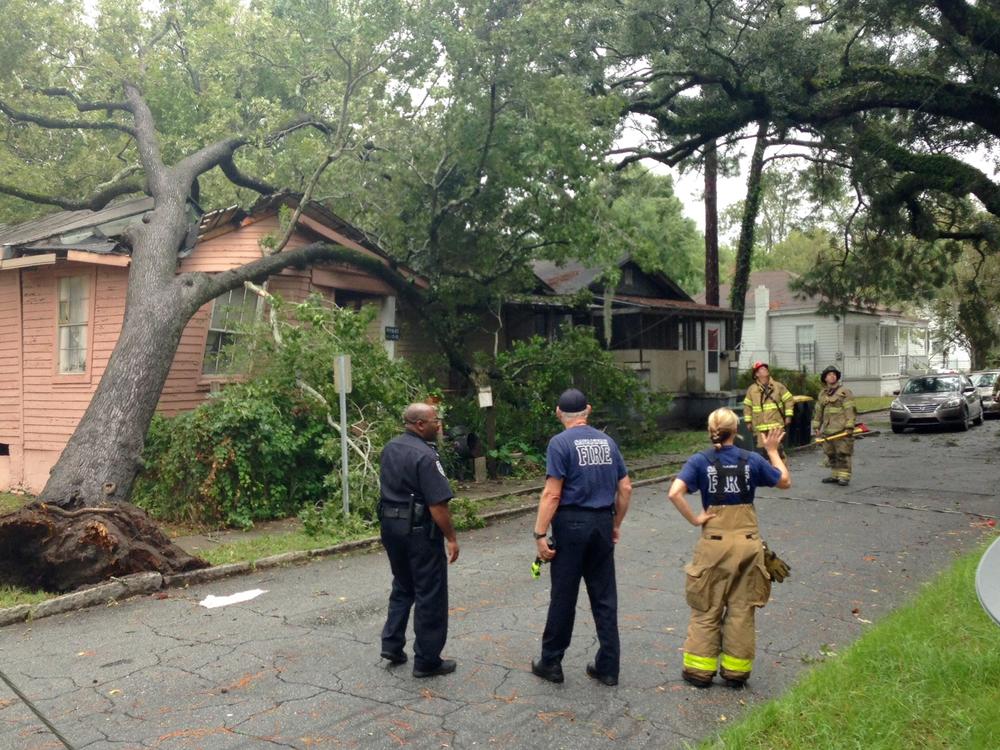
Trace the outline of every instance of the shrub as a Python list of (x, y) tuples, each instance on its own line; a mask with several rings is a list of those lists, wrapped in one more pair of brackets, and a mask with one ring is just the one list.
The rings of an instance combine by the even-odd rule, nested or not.
[[(775, 367), (769, 369), (773, 379), (777, 380), (786, 386), (793, 395), (805, 395), (815, 398), (818, 394), (821, 387), (819, 375), (814, 373), (807, 373), (797, 370)], [(748, 369), (741, 372), (738, 379), (738, 386), (742, 389), (747, 389), (753, 381), (752, 370)]]
[(426, 395), (408, 363), (390, 360), (383, 347), (365, 334), (375, 312), (369, 308), (360, 312), (332, 307), (316, 296), (300, 304), (286, 306), (277, 300), (279, 344), (269, 328), (259, 327), (249, 333), (250, 345), (240, 360), (247, 363), (247, 380), (227, 385), (221, 393), (192, 412), (171, 418), (155, 418), (144, 451), (145, 467), (136, 484), (133, 500), (161, 519), (246, 527), (260, 520), (288, 516), (304, 510), (313, 529), (342, 522), (339, 420), (339, 398), (334, 386), (333, 365), (336, 354), (350, 354), (352, 362), (352, 392), (348, 395), (349, 469), (352, 514), (371, 520), (378, 497), (377, 457), (383, 445), (399, 432), (400, 416), (406, 404)]
[(651, 393), (633, 373), (618, 366), (610, 352), (603, 350), (589, 327), (565, 327), (557, 339), (550, 341), (538, 337), (515, 343), (510, 350), (497, 355), (495, 366), (498, 376), (493, 390), (496, 408), (498, 452), (516, 453), (530, 461), (541, 461), (549, 438), (559, 429), (554, 413), (559, 394), (568, 387), (578, 387), (584, 392), (594, 409), (591, 424), (612, 433), (620, 442), (627, 444), (642, 443), (655, 433), (655, 417), (666, 411), (670, 397)]

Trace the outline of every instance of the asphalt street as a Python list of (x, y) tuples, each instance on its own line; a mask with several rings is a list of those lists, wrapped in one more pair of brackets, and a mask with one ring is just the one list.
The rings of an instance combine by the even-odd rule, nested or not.
[[(379, 637), (390, 579), (382, 552), (353, 555), (221, 581), (19, 625), (0, 629), (0, 666), (79, 750), (122, 748), (464, 748), (487, 747), (524, 748), (686, 747), (739, 719), (752, 706), (781, 694), (804, 670), (842, 650), (986, 533), (979, 514), (1000, 515), (997, 495), (999, 422), (989, 422), (966, 433), (884, 434), (857, 442), (854, 481), (846, 488), (821, 484), (820, 453), (807, 451), (792, 457), (793, 488), (761, 492), (757, 503), (764, 537), (792, 566), (792, 578), (774, 588), (772, 600), (758, 615), (758, 657), (748, 690), (695, 690), (680, 680), (680, 652), (687, 621), (682, 567), (689, 559), (697, 534), (669, 504), (664, 483), (638, 489), (617, 552), (623, 658), (620, 686), (610, 689), (588, 678), (583, 670), (596, 651), (593, 625), (582, 590), (574, 640), (564, 663), (566, 682), (556, 687), (531, 675), (529, 660), (538, 653), (548, 598), (548, 580), (530, 578), (532, 517), (526, 516), (460, 536), (461, 558), (451, 569), (451, 625), (445, 655), (458, 659), (458, 672), (447, 677), (415, 680), (408, 665), (389, 667), (379, 659)], [(32, 750), (63, 747), (15, 696), (0, 683), (0, 748)], [(250, 601), (209, 610), (198, 604), (208, 595), (227, 595), (258, 588), (267, 592)]]

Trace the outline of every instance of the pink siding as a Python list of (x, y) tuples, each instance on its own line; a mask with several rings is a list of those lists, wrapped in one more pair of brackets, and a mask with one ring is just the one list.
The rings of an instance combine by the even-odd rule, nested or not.
[[(0, 273), (0, 443), (10, 444), (11, 456), (0, 459), (0, 490), (21, 486), (33, 492), (40, 491), (52, 466), (81, 419), (106, 368), (122, 327), (129, 269), (122, 267), (61, 261), (54, 265)], [(89, 275), (93, 287), (87, 374), (70, 376), (57, 374), (56, 329), (58, 276), (68, 274)], [(157, 408), (170, 415), (197, 407), (208, 394), (211, 380), (201, 374), (211, 307), (210, 303), (198, 311), (185, 329)], [(179, 272), (220, 272), (261, 258), (259, 239), (278, 230), (276, 216), (255, 221), (199, 244), (193, 253), (181, 262)], [(269, 288), (291, 302), (300, 302), (314, 289), (330, 295), (331, 289), (313, 284), (311, 270), (290, 270), (271, 278)], [(351, 278), (371, 285), (373, 278), (337, 271), (349, 287)], [(287, 246), (289, 250), (311, 241), (297, 232)]]
[(0, 443), (18, 446), (21, 442), (21, 406), (22, 400), (20, 371), (21, 367), (21, 313), (20, 270), (0, 272)]

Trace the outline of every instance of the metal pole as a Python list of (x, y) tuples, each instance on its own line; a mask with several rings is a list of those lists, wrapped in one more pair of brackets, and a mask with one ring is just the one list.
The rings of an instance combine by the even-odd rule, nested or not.
[(340, 355), (337, 359), (340, 377), (340, 387), (339, 391), (341, 438), (343, 509), (345, 516), (349, 514), (349, 493), (348, 478), (349, 474), (348, 461), (346, 387), (346, 356)]

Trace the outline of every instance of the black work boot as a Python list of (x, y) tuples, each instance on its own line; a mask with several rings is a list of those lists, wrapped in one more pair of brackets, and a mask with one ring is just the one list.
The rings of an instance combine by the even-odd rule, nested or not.
[(837, 477), (830, 476), (822, 479), (821, 482), (827, 484), (836, 484), (840, 482)]
[(703, 689), (711, 687), (712, 683), (712, 677), (706, 678), (691, 673), (686, 670), (682, 670), (682, 679), (696, 688)]
[(546, 664), (540, 659), (536, 661), (534, 659), (531, 664), (531, 672), (542, 679), (558, 684), (564, 682), (564, 676), (560, 663)]
[(436, 668), (429, 670), (419, 670), (415, 668), (412, 673), (414, 678), (424, 678), (449, 674), (454, 672), (457, 666), (456, 661), (452, 659), (442, 659), (440, 663)]

